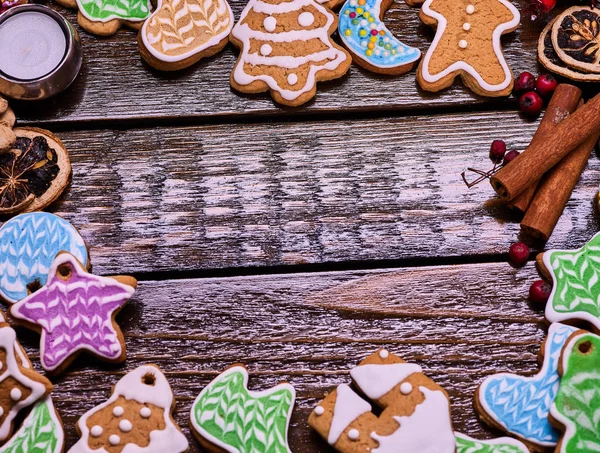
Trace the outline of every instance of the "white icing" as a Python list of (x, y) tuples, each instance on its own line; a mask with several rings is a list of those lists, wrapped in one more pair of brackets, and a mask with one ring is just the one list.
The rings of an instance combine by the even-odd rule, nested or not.
[(460, 40), (458, 44), (460, 48), (465, 49), (468, 45), (467, 41), (465, 40)]
[(358, 386), (370, 399), (377, 400), (393, 389), (396, 385), (403, 381), (412, 374), (422, 372), (421, 367), (415, 364), (405, 363), (396, 363), (394, 364), (381, 364), (377, 365), (373, 364), (358, 366), (351, 370), (350, 374), (352, 378)]
[(381, 436), (373, 432), (370, 436), (379, 443), (378, 447), (372, 450), (373, 453), (454, 453), (456, 448), (456, 442), (452, 428), (450, 417), (450, 409), (448, 399), (442, 391), (429, 389), (421, 386), (419, 389), (425, 397), (424, 402), (416, 406), (415, 410), (411, 416), (393, 416), (394, 420), (399, 423), (399, 428), (389, 436)]
[(117, 406), (113, 408), (113, 414), (115, 417), (119, 417), (123, 415), (124, 413), (124, 408), (120, 406)]
[(371, 411), (371, 405), (354, 392), (347, 384), (341, 384), (336, 391), (336, 401), (331, 425), (328, 436), (328, 442), (331, 446), (335, 444), (345, 429), (355, 420), (363, 414)]
[(389, 356), (389, 352), (387, 350), (383, 349), (379, 352), (379, 354), (380, 358), (384, 360), (388, 358)]
[(298, 81), (298, 77), (297, 75), (292, 73), (293, 74), (289, 74), (287, 78), (288, 84), (293, 85), (295, 85)]
[[(510, 21), (499, 25), (494, 31), (492, 37), (492, 45), (497, 58), (504, 72), (505, 78), (500, 84), (494, 85), (487, 83), (477, 71), (470, 65), (463, 61), (455, 62), (444, 70), (437, 74), (433, 75), (429, 72), (429, 66), (431, 58), (442, 38), (447, 26), (447, 20), (442, 14), (438, 13), (431, 9), (431, 5), (434, 0), (426, 0), (422, 7), (422, 13), (433, 18), (437, 21), (437, 28), (435, 37), (423, 60), (421, 68), (421, 75), (423, 79), (429, 83), (434, 83), (457, 71), (464, 71), (474, 78), (481, 88), (489, 92), (500, 91), (508, 87), (512, 81), (512, 73), (502, 53), (501, 42), (501, 37), (504, 32), (516, 28), (520, 22), (520, 12), (507, 0), (497, 0), (509, 9), (514, 18)], [(465, 12), (472, 15), (475, 11), (474, 5), (468, 5)]]
[(273, 49), (271, 48), (273, 47), (268, 44), (263, 44), (260, 48), (260, 53), (265, 56), (267, 56), (271, 54)]
[(151, 416), (152, 412), (150, 408), (146, 407), (142, 407), (140, 410), (140, 414), (142, 418), (148, 418)]
[(307, 11), (302, 13), (298, 16), (298, 22), (301, 26), (305, 27), (309, 27), (313, 24), (315, 19), (313, 14)]
[(348, 437), (349, 439), (354, 441), (359, 439), (360, 435), (359, 431), (356, 429), (350, 429), (348, 433)]
[(469, 31), (471, 28), (471, 24), (467, 22), (463, 24), (463, 30), (465, 31)]
[(325, 409), (321, 406), (317, 406), (314, 410), (315, 414), (318, 416), (323, 415), (325, 411)]
[(119, 422), (119, 428), (122, 432), (126, 433), (131, 431), (133, 429), (133, 425), (132, 424), (129, 420), (125, 419), (124, 419)]
[(109, 443), (114, 446), (114, 445), (118, 445), (120, 442), (120, 438), (118, 435), (114, 434), (109, 436)]
[(93, 437), (97, 437), (101, 436), (103, 432), (103, 428), (99, 425), (96, 425), (91, 428), (90, 433)]
[(265, 29), (269, 32), (274, 32), (276, 29), (277, 24), (277, 20), (272, 16), (268, 16), (268, 17), (264, 19), (263, 25)]
[(22, 395), (22, 394), (21, 390), (17, 388), (13, 388), (10, 392), (10, 396), (13, 401), (17, 401), (21, 399)]
[(400, 392), (405, 395), (407, 395), (411, 393), (413, 389), (413, 387), (410, 383), (406, 382), (405, 382), (401, 384), (400, 388)]

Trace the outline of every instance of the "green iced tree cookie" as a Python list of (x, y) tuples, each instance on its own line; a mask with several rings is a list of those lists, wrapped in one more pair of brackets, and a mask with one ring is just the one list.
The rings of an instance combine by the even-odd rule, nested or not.
[(506, 437), (489, 440), (478, 440), (456, 432), (456, 453), (529, 453), (528, 448), (521, 442), (515, 439)]
[(104, 22), (115, 19), (120, 19), (128, 21), (142, 21), (148, 18), (150, 14), (150, 5), (149, 0), (77, 0), (80, 11), (91, 21), (100, 22)]

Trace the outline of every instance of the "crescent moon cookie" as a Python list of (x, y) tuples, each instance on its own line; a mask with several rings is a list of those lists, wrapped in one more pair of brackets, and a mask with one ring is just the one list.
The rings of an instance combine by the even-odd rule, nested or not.
[(189, 447), (188, 441), (172, 418), (175, 402), (171, 388), (166, 378), (156, 365), (144, 365), (128, 373), (116, 384), (109, 399), (86, 413), (78, 421), (76, 427), (81, 438), (68, 452), (73, 453), (181, 453), (187, 451)]
[(259, 391), (248, 390), (248, 373), (244, 366), (235, 365), (218, 376), (201, 392), (193, 403), (190, 415), (190, 423), (192, 431), (203, 447), (209, 451), (236, 453), (268, 453), (272, 452), (283, 453), (291, 453), (287, 439), (288, 428), (295, 400), (295, 388), (287, 383), (282, 383), (270, 389)]
[(131, 277), (101, 277), (88, 273), (81, 263), (70, 253), (60, 253), (54, 260), (48, 272), (48, 278), (44, 285), (38, 290), (10, 307), (10, 314), (15, 320), (36, 331), (41, 332), (40, 349), (42, 367), (49, 373), (57, 374), (63, 371), (76, 357), (81, 351), (87, 351), (106, 361), (118, 363), (125, 360), (126, 354), (123, 336), (116, 322), (115, 317), (135, 291), (137, 281)]
[(307, 102), (315, 96), (317, 82), (335, 79), (343, 76), (350, 68), (351, 58), (348, 52), (333, 41), (331, 35), (337, 27), (337, 16), (328, 9), (313, 0), (250, 0), (242, 13), (240, 20), (234, 27), (229, 39), (241, 51), (230, 77), (232, 88), (244, 93), (259, 93), (268, 91), (276, 102), (290, 106), (298, 106)]
[(455, 453), (456, 441), (450, 417), (450, 407), (448, 395), (441, 387), (423, 374), (420, 366), (406, 362), (383, 349), (368, 357), (350, 372), (353, 382), (361, 392), (383, 410), (378, 418), (374, 413), (370, 404), (345, 384), (340, 385), (323, 400), (311, 413), (308, 420), (309, 425), (335, 449), (343, 453), (416, 453)]
[(422, 7), (420, 17), (423, 22), (437, 29), (433, 42), (421, 62), (417, 74), (417, 81), (423, 90), (435, 92), (451, 86), (457, 76), (461, 77), (465, 85), (478, 95), (494, 97), (507, 96), (511, 93), (514, 82), (513, 74), (504, 57), (501, 45), (501, 36), (514, 30), (519, 26), (520, 15), (517, 9), (507, 0), (426, 0)]
[(543, 361), (542, 367), (537, 375), (530, 377), (524, 377), (509, 373), (503, 373), (492, 375), (485, 379), (479, 387), (475, 395), (475, 406), (483, 421), (495, 428), (506, 432), (519, 438), (534, 450), (543, 451), (555, 447), (559, 440), (561, 434), (552, 427), (548, 419), (550, 408), (557, 394), (559, 379), (558, 368), (560, 355), (564, 345), (577, 328), (558, 323), (553, 323), (549, 329), (548, 336), (545, 341), (540, 352), (540, 357)]
[(192, 65), (201, 59), (216, 54), (224, 48), (228, 41), (229, 34), (234, 24), (234, 17), (230, 7), (226, 0), (160, 0), (157, 9), (145, 22), (138, 36), (138, 44), (142, 58), (151, 66), (159, 70), (170, 71), (183, 69)]
[(339, 19), (339, 34), (345, 47), (350, 51), (355, 62), (366, 69), (376, 73), (398, 75), (410, 71), (421, 57), (420, 50), (406, 45), (394, 37), (383, 23), (383, 16), (394, 0), (347, 0), (340, 12)]

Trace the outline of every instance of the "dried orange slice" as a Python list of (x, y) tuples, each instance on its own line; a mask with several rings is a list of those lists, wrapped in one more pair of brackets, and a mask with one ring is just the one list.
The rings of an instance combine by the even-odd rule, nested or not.
[(552, 28), (552, 43), (559, 58), (572, 68), (591, 73), (600, 73), (600, 9), (582, 6), (576, 6), (568, 9), (558, 16)]

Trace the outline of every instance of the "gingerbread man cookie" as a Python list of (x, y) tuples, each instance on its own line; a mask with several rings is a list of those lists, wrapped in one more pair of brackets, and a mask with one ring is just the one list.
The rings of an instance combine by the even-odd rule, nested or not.
[(364, 360), (350, 372), (354, 384), (372, 401), (383, 409), (379, 417), (374, 415), (370, 404), (353, 391), (348, 385), (342, 384), (325, 398), (313, 411), (309, 417), (308, 423), (314, 429), (338, 451), (344, 453), (362, 453), (369, 451), (376, 453), (455, 453), (456, 442), (450, 417), (450, 407), (448, 395), (441, 387), (423, 374), (420, 366), (405, 362), (398, 357), (382, 349)]
[(421, 21), (437, 29), (433, 42), (422, 61), (417, 72), (417, 81), (423, 90), (437, 92), (451, 85), (457, 76), (461, 76), (464, 84), (477, 94), (484, 96), (507, 96), (511, 93), (514, 82), (513, 75), (504, 57), (500, 41), (503, 34), (513, 31), (518, 27), (520, 20), (520, 12), (507, 0), (428, 0), (423, 4), (420, 14)]
[(171, 416), (175, 402), (171, 388), (166, 378), (156, 365), (144, 365), (126, 374), (114, 387), (111, 397), (105, 402), (83, 415), (76, 425), (81, 438), (69, 451), (69, 453), (124, 453), (128, 452), (145, 453), (182, 453), (188, 449), (189, 443)]

